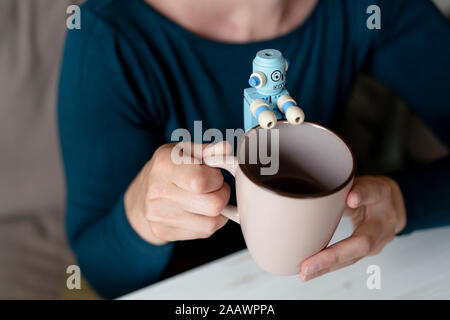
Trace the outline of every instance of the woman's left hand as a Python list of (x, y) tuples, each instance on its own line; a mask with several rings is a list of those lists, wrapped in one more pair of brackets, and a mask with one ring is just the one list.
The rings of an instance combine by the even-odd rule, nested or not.
[(301, 281), (307, 281), (324, 274), (352, 264), (364, 257), (378, 254), (406, 225), (406, 213), (402, 194), (397, 183), (389, 177), (383, 176), (362, 176), (356, 178), (353, 186), (347, 197), (344, 215), (351, 216), (354, 227), (354, 232), (350, 237), (338, 242), (314, 255), (306, 259), (301, 265), (300, 276)]

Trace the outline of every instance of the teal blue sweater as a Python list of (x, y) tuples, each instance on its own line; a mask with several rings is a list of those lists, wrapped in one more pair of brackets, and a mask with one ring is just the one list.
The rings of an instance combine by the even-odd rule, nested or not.
[[(81, 30), (68, 31), (59, 89), (58, 116), (62, 150), (67, 182), (67, 234), (84, 275), (100, 294), (108, 298), (116, 297), (157, 281), (167, 267), (174, 249), (174, 243), (163, 246), (153, 246), (138, 236), (129, 224), (124, 212), (123, 195), (131, 181), (150, 158), (157, 147), (169, 141), (172, 130), (183, 127), (193, 131), (194, 120), (202, 120), (204, 128), (243, 128), (242, 93), (251, 70), (251, 61), (258, 50), (268, 48), (279, 49), (291, 61), (287, 82), (290, 93), (300, 101), (308, 120), (333, 128), (357, 75), (362, 72), (369, 73), (396, 91), (448, 146), (450, 139), (450, 25), (429, 0), (321, 0), (307, 21), (289, 33), (271, 40), (240, 44), (212, 41), (193, 34), (164, 17), (141, 0), (90, 0), (82, 7)], [(407, 209), (408, 221), (404, 234), (417, 229), (450, 224), (450, 162), (448, 158), (435, 163), (395, 174), (404, 195)], [(242, 239), (228, 223), (221, 235), (202, 241), (191, 241), (190, 254), (224, 252), (242, 246)], [(382, 17), (381, 30), (368, 30), (366, 8), (373, 4), (380, 5)], [(224, 243), (235, 237), (235, 244)]]

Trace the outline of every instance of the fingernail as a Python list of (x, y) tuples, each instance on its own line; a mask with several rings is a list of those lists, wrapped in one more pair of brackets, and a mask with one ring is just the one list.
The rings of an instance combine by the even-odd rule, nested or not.
[(314, 278), (315, 274), (321, 269), (321, 265), (317, 263), (313, 264), (312, 264), (304, 270), (305, 271), (301, 273), (300, 278), (301, 281), (307, 281), (313, 278)]
[(306, 280), (306, 275), (303, 271), (300, 275), (300, 280), (304, 282), (308, 280)]
[(308, 277), (317, 273), (320, 269), (321, 268), (320, 264), (316, 263), (313, 264), (312, 264), (307, 268), (306, 272), (306, 276), (308, 276)]
[(361, 197), (359, 192), (355, 191), (353, 191), (352, 200), (352, 202), (354, 206), (358, 206), (360, 202)]
[(207, 157), (214, 156), (214, 152), (215, 150), (214, 145), (210, 145), (206, 147), (203, 151), (204, 158), (205, 157)]

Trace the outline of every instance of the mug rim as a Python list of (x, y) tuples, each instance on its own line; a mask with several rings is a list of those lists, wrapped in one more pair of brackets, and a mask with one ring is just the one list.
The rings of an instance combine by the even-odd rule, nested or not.
[[(350, 172), (349, 176), (345, 179), (343, 183), (332, 189), (327, 191), (317, 193), (309, 194), (299, 194), (282, 191), (273, 187), (267, 185), (263, 183), (258, 179), (251, 174), (245, 165), (239, 162), (239, 154), (237, 154), (238, 163), (240, 169), (248, 179), (258, 186), (266, 190), (274, 193), (278, 195), (291, 198), (312, 199), (319, 198), (334, 194), (347, 186), (350, 181), (354, 178), (356, 170), (356, 164), (355, 157), (352, 151), (347, 142), (339, 135), (334, 131), (321, 125), (314, 122), (304, 121), (300, 126), (306, 124), (324, 130), (338, 138), (346, 147), (351, 155), (352, 163), (352, 169)], [(245, 140), (245, 136), (252, 131), (262, 127), (258, 125), (246, 132), (244, 136), (241, 140), (238, 146), (237, 152), (239, 153), (242, 144)], [(276, 123), (290, 123), (286, 120), (280, 120)]]

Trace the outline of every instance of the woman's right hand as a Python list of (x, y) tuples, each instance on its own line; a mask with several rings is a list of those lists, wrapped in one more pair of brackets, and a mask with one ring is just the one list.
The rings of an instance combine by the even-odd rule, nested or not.
[[(124, 198), (126, 215), (133, 229), (144, 239), (151, 244), (162, 245), (170, 241), (195, 239), (208, 237), (225, 225), (228, 219), (221, 215), (221, 212), (227, 204), (230, 196), (230, 187), (224, 180), (220, 169), (209, 167), (200, 163), (204, 157), (213, 155), (226, 154), (231, 151), (228, 144), (220, 143), (212, 146), (181, 143), (172, 143), (163, 145), (157, 149), (150, 160), (143, 168), (126, 191)], [(176, 164), (173, 160), (174, 155), (180, 154), (181, 150), (184, 161), (180, 164)]]

